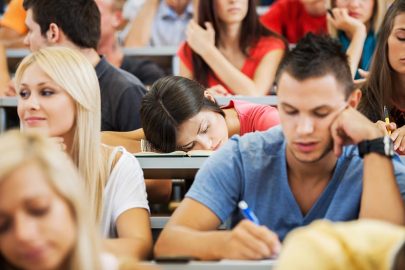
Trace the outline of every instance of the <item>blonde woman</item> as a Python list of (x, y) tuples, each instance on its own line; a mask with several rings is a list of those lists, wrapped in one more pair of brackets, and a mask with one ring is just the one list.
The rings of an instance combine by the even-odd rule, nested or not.
[(375, 48), (376, 44), (376, 37), (379, 31), (386, 9), (386, 4), (384, 0), (329, 0), (328, 31), (331, 36), (339, 39), (350, 60), (350, 67), (354, 78), (358, 79), (367, 75), (364, 71), (368, 71)]
[(74, 166), (65, 154), (57, 148), (55, 144), (41, 136), (31, 134), (25, 135), (13, 130), (0, 138), (0, 203), (0, 269), (75, 269), (79, 270), (94, 269), (100, 269), (100, 258), (97, 237), (88, 214), (82, 191), (83, 185), (79, 182), (79, 177)]
[(88, 198), (88, 205), (92, 211), (93, 223), (101, 223), (101, 229), (104, 237), (113, 239), (109, 239), (104, 242), (107, 249), (118, 255), (131, 256), (137, 258), (145, 258), (149, 255), (152, 244), (149, 216), (149, 211), (142, 170), (136, 159), (122, 148), (110, 148), (100, 143), (100, 135), (101, 112), (100, 105), (100, 90), (94, 69), (88, 61), (79, 53), (67, 48), (55, 47), (43, 49), (28, 56), (21, 63), (16, 73), (16, 87), (19, 98), (18, 112), (23, 130), (39, 129), (51, 137), (55, 137), (63, 146), (78, 168), (81, 175), (84, 179)]

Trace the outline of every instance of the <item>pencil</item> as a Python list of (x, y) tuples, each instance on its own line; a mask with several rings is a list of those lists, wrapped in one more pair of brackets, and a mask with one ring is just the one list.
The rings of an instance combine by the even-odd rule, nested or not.
[[(386, 106), (384, 106), (384, 116), (385, 122), (388, 126), (390, 124), (389, 115), (389, 114), (388, 110)], [(391, 135), (391, 131), (388, 127), (388, 134)]]

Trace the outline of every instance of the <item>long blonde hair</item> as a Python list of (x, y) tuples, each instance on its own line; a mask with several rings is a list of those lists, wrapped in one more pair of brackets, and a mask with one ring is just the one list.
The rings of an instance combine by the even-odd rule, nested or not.
[[(370, 27), (374, 32), (376, 35), (379, 31), (386, 11), (387, 7), (385, 0), (373, 0), (374, 2), (374, 7), (372, 16), (370, 19)], [(338, 31), (331, 22), (328, 21), (327, 24), (328, 32), (331, 36), (336, 38), (338, 35)], [(336, 7), (336, 0), (328, 0), (327, 6), (330, 10)]]
[(100, 221), (103, 197), (103, 191), (106, 181), (108, 173), (105, 162), (106, 153), (101, 147), (101, 138), (100, 134), (101, 126), (101, 111), (100, 90), (98, 80), (94, 68), (90, 63), (81, 53), (65, 47), (48, 47), (33, 53), (24, 58), (17, 70), (15, 76), (17, 91), (20, 87), (22, 77), (29, 66), (35, 63), (57, 84), (65, 90), (72, 98), (76, 104), (75, 129), (71, 152), (71, 156), (85, 182), (86, 191), (87, 190), (93, 217), (96, 223)]
[[(35, 164), (44, 173), (47, 182), (51, 187), (66, 203), (69, 207), (75, 220), (76, 228), (76, 240), (73, 249), (66, 259), (68, 269), (77, 270), (100, 269), (99, 243), (95, 227), (89, 216), (87, 205), (84, 200), (85, 198), (83, 190), (84, 186), (74, 165), (68, 156), (63, 152), (57, 148), (56, 144), (41, 136), (30, 132), (24, 134), (17, 131), (10, 131), (0, 136), (0, 183), (8, 175), (24, 166), (28, 164)], [(14, 269), (0, 254), (0, 269)]]

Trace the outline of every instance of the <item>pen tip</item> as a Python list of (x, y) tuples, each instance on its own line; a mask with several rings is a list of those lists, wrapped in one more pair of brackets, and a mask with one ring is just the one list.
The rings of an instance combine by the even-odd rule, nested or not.
[(247, 209), (248, 207), (247, 203), (243, 200), (239, 202), (238, 205), (240, 209)]

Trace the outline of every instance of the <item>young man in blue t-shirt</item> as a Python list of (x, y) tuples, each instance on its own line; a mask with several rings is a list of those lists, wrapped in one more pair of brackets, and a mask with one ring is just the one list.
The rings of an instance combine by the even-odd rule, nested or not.
[[(394, 154), (391, 141), (387, 135), (383, 121), (378, 127), (355, 109), (361, 97), (361, 91), (354, 88), (348, 61), (339, 44), (331, 38), (309, 35), (301, 41), (282, 63), (277, 78), (278, 107), (282, 125), (263, 132), (252, 133), (241, 137), (234, 137), (216, 153), (209, 158), (197, 174), (194, 184), (160, 236), (155, 248), (155, 256), (187, 255), (205, 259), (258, 259), (267, 258), (278, 253), (281, 247), (280, 242), (288, 232), (297, 227), (306, 225), (317, 219), (325, 218), (334, 221), (345, 221), (360, 218), (372, 218), (399, 224), (404, 224), (405, 167)], [(242, 200), (246, 201), (262, 225), (243, 219), (237, 204)], [(217, 231), (218, 226), (230, 218), (232, 231)]]

